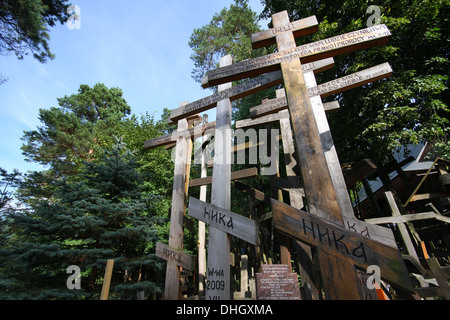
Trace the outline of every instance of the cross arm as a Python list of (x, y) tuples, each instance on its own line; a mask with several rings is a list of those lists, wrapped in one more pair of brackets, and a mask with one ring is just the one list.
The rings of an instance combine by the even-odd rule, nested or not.
[(282, 26), (258, 32), (259, 33), (252, 34), (252, 45), (253, 49), (256, 49), (268, 46), (276, 43), (276, 36), (281, 33), (288, 32), (293, 32), (295, 38), (311, 34), (318, 30), (318, 22), (316, 16), (312, 16), (306, 18), (289, 23)]

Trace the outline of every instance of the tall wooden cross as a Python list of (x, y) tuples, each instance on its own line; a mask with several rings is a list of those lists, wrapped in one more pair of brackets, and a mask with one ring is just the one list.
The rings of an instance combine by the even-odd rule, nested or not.
[[(333, 224), (344, 226), (344, 221), (325, 156), (322, 151), (322, 142), (302, 70), (302, 63), (309, 62), (348, 52), (381, 44), (388, 40), (390, 33), (386, 26), (381, 25), (349, 33), (297, 47), (294, 36), (305, 35), (300, 30), (315, 31), (318, 22), (310, 18), (304, 19), (302, 23), (290, 23), (286, 10), (272, 16), (274, 28), (252, 36), (254, 48), (276, 42), (278, 49), (277, 53), (249, 60), (230, 66), (210, 71), (202, 83), (204, 87), (223, 83), (276, 70), (281, 68), (297, 150), (297, 157), (301, 168), (305, 191), (308, 204), (309, 213)], [(363, 299), (362, 294), (357, 285), (358, 278), (354, 264), (350, 261), (329, 253), (326, 249), (319, 246), (317, 250), (326, 294), (329, 299)]]
[[(211, 204), (215, 205), (224, 209), (229, 210), (231, 206), (231, 104), (230, 98), (226, 98), (217, 102), (216, 117), (216, 126), (214, 159), (213, 174), (211, 190)], [(230, 283), (230, 236), (225, 232), (217, 228), (210, 226), (209, 237), (207, 263), (207, 273), (205, 297), (209, 300), (229, 300), (231, 292)], [(220, 59), (220, 66), (223, 67), (232, 64), (232, 58), (230, 54)], [(232, 83), (227, 83), (219, 86), (218, 93), (232, 88)], [(223, 285), (211, 285), (219, 283)]]

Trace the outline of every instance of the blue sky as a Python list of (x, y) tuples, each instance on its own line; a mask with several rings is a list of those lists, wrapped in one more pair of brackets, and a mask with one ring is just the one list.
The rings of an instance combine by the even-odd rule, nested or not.
[[(194, 29), (209, 23), (213, 15), (234, 2), (233, 0), (168, 0), (164, 1), (146, 0), (71, 0), (81, 11), (81, 29), (70, 29), (65, 25), (50, 28), (50, 47), (56, 58), (42, 65), (30, 55), (19, 61), (15, 56), (0, 56), (0, 72), (10, 79), (0, 87), (0, 132), (2, 139), (0, 146), (0, 167), (10, 171), (16, 168), (22, 172), (41, 169), (37, 165), (25, 162), (21, 150), (23, 132), (32, 130), (41, 125), (38, 116), (39, 108), (46, 109), (57, 106), (57, 98), (76, 93), (81, 84), (93, 85), (100, 82), (109, 87), (120, 87), (123, 91), (123, 95), (137, 116), (149, 112), (158, 120), (164, 107), (171, 109), (177, 108), (181, 101), (195, 101), (211, 94), (210, 90), (204, 90), (191, 77), (193, 63), (190, 58), (192, 51), (187, 44)], [(259, 0), (249, 0), (250, 7), (259, 14), (263, 8)], [(260, 22), (261, 27), (265, 29), (268, 22)]]

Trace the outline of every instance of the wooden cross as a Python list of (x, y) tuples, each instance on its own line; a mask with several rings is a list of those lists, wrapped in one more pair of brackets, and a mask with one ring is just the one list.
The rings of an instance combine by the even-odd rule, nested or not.
[(102, 287), (101, 295), (100, 296), (100, 300), (108, 300), (109, 293), (112, 276), (112, 273), (114, 265), (114, 259), (109, 259), (111, 260), (107, 260), (107, 264), (106, 265), (104, 279)]
[[(302, 63), (309, 62), (352, 51), (358, 49), (366, 48), (386, 42), (390, 35), (389, 30), (383, 25), (356, 31), (335, 37), (296, 47), (292, 24), (289, 20), (287, 12), (283, 11), (272, 16), (274, 28), (267, 36), (262, 36), (258, 42), (275, 39), (278, 49), (277, 53), (241, 62), (234, 65), (210, 71), (202, 83), (205, 87), (260, 74), (281, 68), (297, 150), (298, 159), (302, 173), (309, 212), (321, 219), (327, 220), (337, 225), (343, 226), (344, 222), (337, 196), (322, 148), (322, 144), (302, 69)], [(319, 246), (317, 251), (321, 266), (323, 280), (326, 294), (329, 299), (362, 299), (362, 294), (356, 284), (358, 280), (355, 268), (351, 261), (330, 254)]]
[[(231, 153), (231, 102), (230, 98), (226, 98), (217, 102), (216, 115), (216, 126), (214, 160), (213, 173), (211, 191), (211, 204), (227, 210), (231, 208)], [(209, 233), (209, 238), (207, 260), (207, 274), (205, 296), (206, 300), (229, 300), (231, 292), (230, 287), (230, 238), (229, 234), (211, 225)], [(232, 58), (230, 54), (220, 59), (220, 66), (223, 67), (232, 64)], [(227, 83), (219, 86), (218, 93), (228, 90), (232, 88), (232, 83)]]

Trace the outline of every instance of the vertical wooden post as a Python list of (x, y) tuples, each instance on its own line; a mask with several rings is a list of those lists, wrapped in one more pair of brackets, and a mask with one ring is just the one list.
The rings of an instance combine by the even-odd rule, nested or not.
[[(180, 251), (182, 250), (183, 229), (183, 222), (186, 206), (186, 165), (188, 149), (187, 137), (181, 135), (177, 137), (175, 153), (174, 180), (173, 184), (172, 203), (170, 228), (169, 239), (169, 246)], [(167, 300), (178, 300), (180, 297), (180, 273), (179, 266), (169, 260), (167, 261), (164, 298)], [(184, 131), (188, 129), (188, 123), (186, 119), (182, 119), (178, 121), (178, 132), (182, 133)]]
[(101, 293), (100, 298), (100, 300), (108, 300), (109, 293), (111, 280), (114, 263), (114, 260), (108, 260), (106, 265), (104, 279)]
[[(215, 205), (226, 210), (230, 210), (231, 202), (231, 102), (229, 98), (217, 102), (216, 116), (215, 149), (212, 184), (211, 191), (211, 204)], [(230, 300), (230, 236), (225, 232), (211, 226), (209, 233), (208, 258), (207, 263), (206, 300)], [(232, 58), (230, 54), (220, 59), (220, 68), (232, 64)], [(223, 91), (231, 88), (233, 83), (220, 84), (217, 91)]]
[[(198, 223), (198, 281), (199, 289), (198, 287), (199, 296), (203, 297), (205, 292), (204, 291), (205, 282), (206, 274), (206, 248), (205, 243), (206, 225), (204, 221), (199, 220)], [(206, 149), (203, 145), (204, 141), (204, 137), (202, 137), (201, 163), (201, 178), (207, 177)], [(207, 202), (206, 196), (207, 194), (207, 185), (201, 185), (200, 188), (200, 194), (199, 199), (202, 201)], [(208, 121), (208, 117), (207, 114), (203, 114), (203, 122), (204, 126)]]

